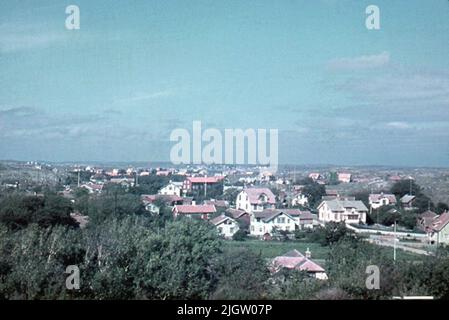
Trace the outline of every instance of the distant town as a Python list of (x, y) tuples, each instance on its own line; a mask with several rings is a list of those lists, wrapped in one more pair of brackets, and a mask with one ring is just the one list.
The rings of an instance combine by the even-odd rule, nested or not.
[(225, 248), (245, 248), (262, 253), (268, 272), (273, 276), (284, 270), (300, 271), (317, 280), (327, 282), (333, 280), (326, 254), (333, 242), (340, 241), (339, 237), (354, 237), (365, 243), (379, 248), (391, 261), (402, 260), (422, 261), (437, 255), (438, 249), (449, 244), (448, 169), (424, 168), (352, 167), (324, 167), (282, 166), (276, 174), (258, 166), (224, 166), (219, 165), (173, 166), (167, 163), (149, 165), (73, 164), (3, 161), (0, 166), (1, 200), (0, 214), (1, 222), (14, 230), (29, 224), (21, 218), (14, 218), (4, 210), (12, 205), (7, 200), (14, 196), (43, 199), (52, 194), (68, 201), (68, 214), (72, 222), (67, 224), (83, 229), (111, 218), (133, 214), (146, 217), (153, 221), (200, 221), (213, 229)]

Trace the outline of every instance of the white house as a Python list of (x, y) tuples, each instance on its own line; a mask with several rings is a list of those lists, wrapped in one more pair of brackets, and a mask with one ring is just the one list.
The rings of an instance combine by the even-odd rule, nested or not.
[(320, 224), (318, 220), (316, 215), (307, 210), (293, 209), (282, 209), (282, 211), (290, 215), (295, 221), (297, 225), (297, 228), (302, 229), (312, 229)]
[(431, 229), (430, 236), (430, 240), (436, 244), (440, 245), (441, 244), (449, 245), (449, 212), (446, 212), (434, 218)]
[(308, 199), (308, 197), (301, 193), (298, 193), (294, 195), (291, 201), (291, 205), (294, 206), (307, 206), (309, 202)]
[(350, 183), (351, 181), (352, 175), (349, 173), (338, 173), (338, 181), (344, 183)]
[(170, 181), (168, 185), (165, 186), (159, 190), (159, 194), (164, 195), (172, 195), (181, 196), (182, 192), (183, 182), (174, 182)]
[(220, 235), (221, 235), (225, 238), (232, 238), (232, 237), (239, 229), (239, 225), (237, 221), (232, 218), (223, 214), (219, 216), (210, 220), (211, 223), (215, 225)]
[(267, 209), (261, 212), (254, 212), (250, 214), (250, 235), (255, 236), (259, 236), (272, 235), (274, 230), (275, 229), (279, 231), (295, 231), (299, 226), (296, 219), (287, 213), (283, 210)]
[(376, 209), (381, 207), (384, 206), (392, 205), (396, 205), (397, 202), (396, 197), (394, 194), (387, 194), (382, 193), (378, 194), (370, 194), (369, 197), (369, 204), (372, 209)]
[(319, 214), (319, 220), (325, 222), (332, 222), (330, 221), (339, 222), (343, 221), (347, 224), (356, 224), (361, 222), (366, 224), (366, 217), (368, 210), (362, 201), (356, 200), (350, 200), (335, 199), (331, 200), (325, 200), (321, 202), (317, 209)]
[(240, 209), (245, 211), (249, 213), (254, 212), (262, 212), (263, 210), (271, 208), (274, 209), (276, 201), (275, 197), (271, 190), (267, 188), (246, 188), (238, 194), (236, 201), (236, 209)]
[(104, 184), (97, 184), (90, 182), (87, 183), (80, 186), (80, 188), (82, 188), (86, 189), (89, 193), (90, 194), (96, 193), (100, 194), (102, 192)]

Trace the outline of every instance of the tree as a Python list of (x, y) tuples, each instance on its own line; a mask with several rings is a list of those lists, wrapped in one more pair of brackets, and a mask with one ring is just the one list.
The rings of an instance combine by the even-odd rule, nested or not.
[(243, 229), (239, 229), (232, 237), (233, 240), (236, 241), (245, 241), (247, 238), (247, 231)]
[(280, 299), (284, 300), (288, 299), (301, 300), (314, 299), (320, 290), (327, 287), (326, 282), (313, 278), (304, 271), (283, 269), (276, 274), (274, 278), (274, 282), (270, 289), (270, 299)]
[(224, 252), (217, 261), (215, 266), (218, 281), (217, 286), (211, 297), (213, 299), (236, 299), (240, 300), (253, 299), (263, 299), (267, 294), (267, 284), (269, 273), (265, 262), (261, 255), (247, 249), (240, 248), (238, 249), (231, 249)]
[(322, 245), (331, 245), (343, 239), (350, 233), (346, 226), (344, 222), (330, 222), (325, 225), (324, 230), (324, 237), (322, 243)]
[(444, 212), (449, 211), (449, 205), (445, 203), (441, 202), (438, 202), (437, 207), (436, 205), (435, 212), (438, 214), (440, 214)]
[(309, 178), (302, 180), (300, 183), (304, 185), (303, 192), (304, 195), (308, 198), (310, 207), (316, 207), (320, 202), (322, 198), (326, 193), (325, 186), (317, 183), (310, 178)]
[(69, 216), (73, 209), (71, 202), (67, 199), (61, 196), (54, 194), (47, 194), (43, 197), (39, 196), (24, 196), (19, 194), (15, 194), (4, 198), (0, 202), (0, 222), (3, 223), (11, 229), (16, 230), (26, 227), (30, 224), (35, 223), (44, 228), (55, 225), (66, 225), (75, 227), (76, 225), (75, 221)]

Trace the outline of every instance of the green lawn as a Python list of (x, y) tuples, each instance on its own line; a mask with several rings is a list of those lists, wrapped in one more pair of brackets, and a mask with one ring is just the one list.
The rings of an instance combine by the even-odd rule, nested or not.
[[(232, 250), (234, 248), (247, 248), (257, 253), (261, 253), (264, 258), (270, 259), (283, 254), (291, 250), (296, 249), (305, 255), (305, 253), (308, 247), (311, 252), (311, 258), (317, 262), (324, 265), (330, 247), (324, 247), (317, 243), (298, 241), (288, 241), (284, 242), (278, 241), (266, 241), (251, 239), (252, 240), (240, 241), (224, 241), (224, 247)], [(397, 256), (398, 260), (421, 261), (427, 257), (420, 255), (408, 252), (398, 249), (397, 252)], [(393, 249), (379, 246), (379, 250), (384, 250), (393, 257)]]
[(278, 241), (247, 240), (248, 241), (225, 241), (225, 247), (232, 249), (233, 248), (240, 248), (242, 247), (247, 248), (257, 253), (261, 252), (262, 256), (265, 258), (273, 258), (277, 256), (281, 255), (291, 250), (296, 249), (305, 255), (307, 248), (311, 251), (312, 259), (325, 259), (329, 250), (329, 247), (323, 247), (319, 244), (315, 243), (311, 243), (296, 241), (288, 241), (284, 242)]

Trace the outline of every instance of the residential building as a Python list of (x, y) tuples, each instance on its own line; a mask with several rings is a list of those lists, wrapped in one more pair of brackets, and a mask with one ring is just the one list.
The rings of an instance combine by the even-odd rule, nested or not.
[(369, 204), (372, 209), (377, 209), (383, 206), (394, 205), (396, 205), (397, 202), (396, 197), (394, 194), (387, 194), (381, 193), (379, 194), (370, 194), (369, 197)]
[(255, 236), (262, 237), (269, 236), (273, 235), (274, 231), (295, 231), (299, 226), (296, 219), (287, 213), (283, 210), (271, 209), (267, 209), (260, 212), (252, 212), (250, 215), (250, 235)]
[(428, 210), (418, 216), (417, 221), (417, 227), (423, 231), (428, 232), (426, 233), (432, 232), (433, 228), (433, 225), (435, 218), (439, 216), (434, 212)]
[(250, 218), (249, 213), (248, 213), (243, 210), (230, 208), (226, 210), (226, 214), (234, 219), (239, 222), (241, 222), (241, 223), (249, 228), (250, 222)]
[(311, 179), (315, 181), (317, 181), (321, 179), (322, 179), (322, 177), (320, 173), (312, 172), (314, 173), (311, 173), (307, 176)]
[(182, 192), (183, 182), (176, 182), (170, 181), (169, 184), (168, 184), (159, 190), (159, 194), (166, 195), (172, 195), (181, 196), (182, 194)]
[(297, 223), (297, 228), (302, 229), (311, 229), (319, 225), (320, 224), (316, 215), (307, 210), (293, 209), (283, 209), (281, 210), (288, 214), (295, 219), (296, 225)]
[(223, 184), (224, 176), (213, 176), (211, 177), (188, 177), (184, 180), (183, 184), (183, 188), (184, 192), (189, 193), (194, 192), (202, 194), (207, 194), (207, 189), (213, 187), (217, 187), (215, 186), (221, 187), (221, 193), (223, 189)]
[(229, 202), (225, 200), (218, 200), (212, 199), (210, 200), (204, 200), (204, 204), (211, 205), (215, 205), (216, 208), (227, 209), (230, 207)]
[(154, 214), (159, 214), (160, 212), (160, 208), (161, 204), (164, 204), (168, 206), (171, 206), (184, 204), (184, 198), (180, 197), (176, 195), (166, 195), (156, 194), (154, 195), (142, 195), (141, 198), (146, 210)]
[(338, 181), (342, 183), (349, 183), (351, 182), (351, 178), (353, 176), (349, 173), (338, 173)]
[(400, 198), (400, 202), (402, 206), (405, 210), (414, 210), (413, 203), (416, 197), (415, 196), (407, 194)]
[[(449, 245), (449, 212), (445, 212), (443, 213), (433, 218), (433, 219), (426, 230), (430, 240), (433, 244), (442, 245)], [(427, 214), (428, 219), (430, 219), (430, 213)]]
[(339, 222), (344, 222), (347, 224), (366, 223), (366, 217), (368, 210), (362, 201), (356, 200), (336, 199), (331, 200), (326, 200), (322, 201), (318, 207), (319, 216), (319, 220), (325, 222), (332, 222), (330, 221)]
[(275, 274), (284, 269), (303, 271), (307, 272), (311, 276), (317, 279), (324, 280), (328, 279), (325, 269), (311, 259), (311, 254), (309, 249), (304, 256), (301, 252), (295, 249), (283, 254), (285, 255), (275, 257), (271, 262), (269, 268), (271, 272)]
[(93, 194), (95, 193), (99, 194), (102, 192), (104, 184), (98, 184), (90, 182), (87, 183), (80, 186), (80, 188), (82, 188), (86, 189), (89, 193), (89, 194)]
[(237, 195), (236, 204), (236, 208), (243, 210), (249, 213), (254, 212), (260, 212), (266, 209), (275, 208), (276, 199), (274, 195), (270, 189), (266, 188), (246, 188)]
[(179, 216), (184, 216), (192, 218), (198, 218), (206, 220), (209, 220), (210, 216), (216, 212), (216, 209), (214, 205), (175, 205), (172, 211), (175, 218)]
[(215, 225), (217, 229), (219, 234), (225, 238), (230, 239), (239, 229), (239, 225), (237, 221), (230, 217), (223, 214), (210, 220), (211, 223)]
[(308, 198), (307, 196), (302, 193), (298, 193), (294, 195), (293, 196), (291, 200), (291, 206), (308, 206), (309, 203)]

